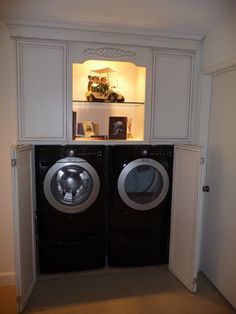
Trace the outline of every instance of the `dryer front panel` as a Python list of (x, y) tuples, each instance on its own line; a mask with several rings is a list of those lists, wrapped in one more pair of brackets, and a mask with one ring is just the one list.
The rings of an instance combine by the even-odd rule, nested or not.
[(129, 163), (124, 167), (119, 176), (118, 181), (118, 191), (121, 198), (125, 204), (132, 208), (137, 210), (144, 211), (152, 209), (159, 205), (163, 201), (167, 194), (169, 189), (169, 178), (168, 174), (166, 170), (161, 164), (156, 161), (152, 159), (146, 158), (140, 158), (142, 159), (137, 159)]
[(90, 206), (91, 206), (96, 199), (98, 195), (100, 187), (100, 182), (99, 177), (95, 169), (84, 159), (71, 157), (67, 157), (58, 161), (50, 168), (45, 177), (44, 184), (44, 193), (49, 203), (56, 209), (65, 213), (76, 213), (84, 211)]

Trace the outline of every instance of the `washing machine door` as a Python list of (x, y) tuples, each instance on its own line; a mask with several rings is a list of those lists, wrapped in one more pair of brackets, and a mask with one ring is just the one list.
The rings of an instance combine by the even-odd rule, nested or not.
[(152, 159), (146, 158), (137, 159), (129, 163), (124, 167), (119, 176), (118, 181), (118, 191), (121, 198), (124, 202), (127, 205), (131, 208), (141, 211), (146, 211), (154, 208), (160, 204), (164, 199), (169, 189), (169, 178), (168, 174), (166, 170), (161, 164), (156, 161)]
[(94, 203), (98, 195), (100, 187), (100, 180), (95, 168), (85, 160), (81, 158), (68, 157), (58, 160), (48, 171), (44, 180), (44, 191), (46, 198), (53, 208), (65, 213), (76, 213), (85, 211), (90, 206)]

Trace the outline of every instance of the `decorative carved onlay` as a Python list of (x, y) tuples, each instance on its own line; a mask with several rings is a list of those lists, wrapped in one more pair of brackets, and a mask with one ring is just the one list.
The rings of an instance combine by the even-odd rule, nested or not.
[(96, 55), (101, 56), (114, 58), (119, 57), (132, 57), (136, 55), (137, 54), (131, 51), (126, 51), (118, 48), (106, 47), (101, 47), (96, 49), (92, 48), (88, 48), (84, 50), (84, 52), (90, 55)]

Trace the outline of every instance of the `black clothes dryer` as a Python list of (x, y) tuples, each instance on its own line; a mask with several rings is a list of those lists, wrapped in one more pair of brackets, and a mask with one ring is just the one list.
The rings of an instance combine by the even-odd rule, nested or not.
[(110, 147), (111, 183), (111, 193), (108, 229), (108, 264), (111, 266), (137, 266), (163, 264), (168, 262), (169, 250), (170, 221), (171, 207), (171, 196), (173, 157), (173, 146), (147, 145), (119, 145)]
[(106, 189), (107, 150), (105, 146), (99, 145), (36, 145), (35, 149), (36, 171), (37, 229), (39, 264), (39, 271), (42, 273), (48, 273), (63, 272), (97, 268), (105, 266), (105, 248), (106, 216), (107, 218), (105, 197)]

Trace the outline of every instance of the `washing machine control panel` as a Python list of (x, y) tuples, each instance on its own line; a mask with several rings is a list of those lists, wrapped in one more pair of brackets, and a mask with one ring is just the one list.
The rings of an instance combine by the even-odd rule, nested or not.
[(103, 154), (102, 150), (85, 149), (82, 147), (77, 147), (79, 148), (74, 147), (72, 148), (66, 148), (65, 151), (65, 156), (68, 157), (79, 157), (83, 158), (88, 157), (93, 157), (100, 158), (104, 155)]

